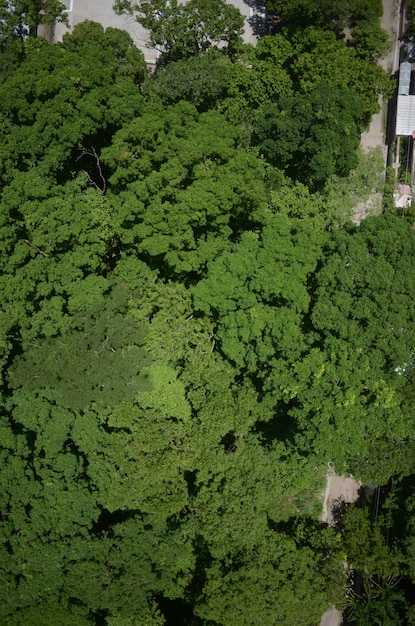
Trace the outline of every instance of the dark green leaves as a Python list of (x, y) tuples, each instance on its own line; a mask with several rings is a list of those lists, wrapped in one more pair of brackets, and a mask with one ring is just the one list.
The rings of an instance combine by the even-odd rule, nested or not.
[(112, 170), (108, 197), (114, 207), (114, 227), (125, 249), (138, 254), (152, 266), (160, 267), (163, 273), (181, 275), (193, 272), (199, 275), (208, 260), (214, 257), (229, 237), (235, 237), (257, 220), (265, 201), (262, 166), (252, 155), (240, 147), (240, 130), (228, 123), (220, 113), (213, 111), (199, 115), (193, 107), (183, 102), (174, 107), (146, 114), (136, 120), (117, 134), (111, 147), (102, 152), (104, 164)]
[(105, 304), (81, 313), (76, 313), (70, 318), (69, 327), (57, 338), (44, 341), (39, 340), (32, 343), (21, 358), (17, 359), (10, 371), (11, 386), (15, 388), (22, 387), (26, 389), (45, 389), (50, 388), (59, 390), (66, 405), (78, 410), (82, 409), (91, 404), (102, 406), (118, 404), (123, 401), (133, 400), (139, 392), (148, 388), (144, 370), (149, 360), (142, 346), (144, 342), (143, 331), (125, 313), (126, 294), (119, 288), (105, 299)]
[(270, 162), (287, 172), (293, 179), (301, 181), (313, 189), (319, 188), (334, 174), (345, 176), (357, 162), (356, 151), (359, 144), (362, 112), (358, 99), (349, 91), (338, 89), (326, 83), (320, 83), (307, 95), (298, 94), (280, 99), (279, 105), (270, 105), (265, 108), (256, 125), (255, 132), (261, 151)]
[(14, 160), (0, 174), (4, 181), (9, 181), (15, 170), (26, 171), (36, 164), (43, 174), (62, 170), (69, 158), (73, 169), (77, 155), (74, 150), (80, 147), (101, 146), (121, 123), (130, 119), (140, 110), (142, 101), (136, 83), (142, 80), (144, 73), (144, 60), (127, 35), (112, 28), (105, 33), (100, 25), (89, 22), (77, 26), (72, 35), (67, 35), (63, 44), (52, 46), (44, 45), (30, 52), (25, 61), (0, 88), (0, 109), (5, 121), (2, 137), (3, 149)]

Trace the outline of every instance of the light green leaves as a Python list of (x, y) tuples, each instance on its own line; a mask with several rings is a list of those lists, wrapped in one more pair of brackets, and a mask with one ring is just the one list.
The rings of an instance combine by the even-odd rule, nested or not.
[(151, 391), (138, 392), (137, 401), (142, 408), (152, 408), (165, 417), (177, 418), (182, 421), (186, 421), (190, 418), (191, 412), (190, 406), (185, 397), (185, 389), (183, 384), (177, 377), (177, 373), (171, 366), (161, 363), (150, 365), (147, 372), (152, 389)]
[(310, 299), (306, 286), (307, 274), (314, 269), (320, 253), (319, 244), (320, 235), (300, 222), (291, 221), (284, 215), (269, 215), (260, 235), (253, 233), (244, 233), (239, 244), (231, 246), (209, 266), (209, 275), (194, 287), (195, 308), (212, 314), (216, 322), (221, 351), (240, 368), (245, 368), (261, 376), (276, 359), (283, 358), (293, 359), (301, 354), (302, 344), (300, 325), (301, 319), (308, 309)]

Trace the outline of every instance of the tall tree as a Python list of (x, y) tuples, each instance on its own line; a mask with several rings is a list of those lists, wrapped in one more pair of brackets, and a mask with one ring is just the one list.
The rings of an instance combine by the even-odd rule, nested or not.
[(50, 24), (56, 21), (67, 23), (67, 17), (64, 4), (58, 0), (0, 0), (0, 64), (1, 74), (0, 83), (26, 55), (26, 48), (25, 43), (28, 38), (32, 39), (37, 37), (40, 24)]
[(358, 96), (364, 115), (364, 123), (368, 124), (372, 115), (379, 110), (378, 98), (380, 94), (387, 98), (391, 96), (395, 87), (390, 76), (380, 65), (369, 60), (360, 58), (353, 49), (347, 47), (345, 41), (337, 38), (333, 32), (321, 30), (317, 28), (310, 27), (305, 29), (294, 31), (290, 39), (294, 49), (293, 62), (289, 70), (293, 79), (299, 86), (301, 91), (310, 92), (319, 82), (327, 82), (342, 89), (348, 89)]
[[(84, 22), (76, 27), (73, 32), (65, 37), (63, 43), (52, 46), (44, 45), (30, 53), (25, 61), (0, 88), (0, 113), (5, 122), (1, 127), (3, 159), (0, 174), (3, 184), (15, 176), (16, 171), (26, 171), (36, 165), (43, 176), (62, 170), (67, 159), (71, 159), (71, 170), (82, 169), (75, 165), (76, 157), (82, 159), (82, 165), (92, 157), (88, 153), (106, 143), (116, 129), (125, 121), (132, 119), (141, 107), (142, 99), (137, 85), (143, 81), (145, 70), (144, 57), (126, 33), (115, 29), (104, 30), (101, 25), (91, 22)], [(102, 181), (98, 177), (97, 183), (102, 189)], [(82, 152), (87, 153), (83, 159)]]
[(155, 2), (141, 1), (137, 3), (131, 0), (116, 0), (114, 7), (117, 13), (128, 13), (134, 15), (136, 20), (149, 31), (149, 45), (156, 48), (161, 52), (160, 63), (164, 65), (170, 62), (204, 53), (209, 49), (213, 47), (219, 48), (231, 56), (235, 55), (242, 42), (241, 36), (243, 31), (243, 17), (237, 8), (227, 3), (223, 0), (191, 0), (185, 3), (181, 3), (176, 0), (159, 0)]
[(230, 78), (235, 68), (228, 56), (215, 49), (211, 49), (203, 55), (198, 55), (176, 61), (171, 61), (161, 72), (156, 72), (152, 78), (147, 84), (148, 91), (156, 100), (166, 105), (172, 105), (184, 100), (196, 106), (199, 111), (206, 111), (214, 107), (215, 103), (222, 100), (226, 95)]
[(257, 222), (266, 202), (263, 165), (249, 152), (241, 147), (241, 129), (231, 124), (218, 111), (210, 111), (199, 115), (194, 107), (182, 102), (168, 109), (154, 108), (124, 127), (115, 137), (113, 144), (102, 152), (103, 163), (111, 172), (107, 197), (113, 207), (113, 225), (126, 252), (137, 254), (152, 267), (158, 267), (166, 277), (185, 275), (193, 277), (200, 275), (208, 260), (214, 258), (229, 237), (238, 238), (241, 232)]
[(286, 171), (289, 176), (306, 184), (312, 189), (321, 188), (333, 173), (345, 177), (357, 162), (357, 149), (359, 144), (363, 112), (357, 97), (349, 90), (336, 88), (326, 83), (319, 83), (307, 94), (302, 95), (298, 94), (282, 98), (278, 104), (265, 107), (255, 127), (255, 133), (261, 151), (268, 160), (276, 166)]
[(0, 7), (0, 38), (3, 44), (7, 42), (7, 38), (16, 39), (23, 41), (27, 36), (35, 38), (38, 34), (38, 29), (39, 25), (52, 23), (55, 21), (62, 21), (67, 22), (66, 8), (64, 3), (59, 0), (2, 0)]
[(110, 208), (105, 198), (106, 179), (99, 156), (100, 148), (111, 141), (112, 133), (141, 110), (143, 102), (138, 85), (145, 75), (144, 59), (127, 34), (114, 29), (103, 30), (100, 25), (88, 22), (77, 26), (62, 44), (33, 49), (24, 62), (0, 87), (1, 144), (0, 173), (1, 184), (0, 201), (2, 316), (2, 345), (7, 353), (11, 343), (40, 336), (50, 337), (60, 333), (66, 311), (72, 313), (90, 307), (109, 286), (104, 274), (113, 263), (117, 244), (109, 219)]
[(325, 30), (332, 30), (339, 36), (345, 28), (351, 27), (356, 20), (366, 19), (373, 23), (381, 17), (383, 9), (381, 0), (338, 0), (335, 4), (329, 0), (266, 0), (267, 7), (281, 19), (288, 23), (290, 27), (301, 28), (312, 25)]

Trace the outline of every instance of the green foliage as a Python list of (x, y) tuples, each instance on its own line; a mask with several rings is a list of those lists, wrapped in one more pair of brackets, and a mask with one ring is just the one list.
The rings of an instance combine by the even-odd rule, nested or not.
[(227, 122), (219, 112), (211, 111), (198, 115), (195, 108), (184, 102), (165, 110), (153, 110), (136, 119), (115, 136), (112, 146), (102, 152), (103, 162), (110, 170), (108, 198), (113, 208), (113, 227), (124, 249), (131, 254), (137, 254), (151, 266), (159, 267), (168, 276), (201, 273), (208, 260), (214, 258), (228, 237), (236, 237), (255, 221), (265, 203), (265, 191), (261, 181), (264, 175), (262, 165), (254, 156), (240, 147), (241, 130)]
[(147, 378), (143, 370), (149, 364), (149, 359), (142, 347), (144, 342), (143, 330), (136, 326), (125, 314), (126, 296), (120, 286), (92, 309), (75, 313), (70, 319), (69, 325), (58, 338), (33, 342), (22, 355), (16, 359), (10, 370), (10, 384), (12, 388), (24, 387), (29, 390), (35, 390), (51, 388), (59, 390), (66, 404), (78, 411), (93, 403), (100, 406), (115, 405), (121, 402), (134, 399), (139, 391), (148, 388)]
[(105, 218), (108, 208), (100, 191), (90, 188), (85, 174), (81, 174), (73, 180), (64, 185), (56, 185), (45, 176), (41, 177), (36, 170), (19, 174), (9, 186), (4, 188), (0, 204), (3, 215), (2, 234), (2, 273), (0, 279), (2, 294), (1, 308), (3, 332), (11, 331), (13, 336), (21, 336), (25, 342), (39, 336), (49, 337), (57, 335), (64, 324), (63, 319), (67, 310), (72, 313), (91, 307), (108, 288), (109, 282), (103, 277), (104, 261), (110, 242), (110, 234), (105, 226)]
[(382, 15), (383, 9), (381, 0), (337, 0), (335, 4), (329, 0), (284, 0), (266, 0), (267, 7), (289, 24), (291, 28), (302, 28), (312, 25), (325, 30), (332, 30), (339, 36), (345, 28), (349, 27), (357, 21), (365, 19), (371, 22), (377, 22)]
[(300, 328), (301, 319), (309, 307), (310, 299), (306, 286), (306, 275), (314, 270), (318, 261), (321, 236), (308, 223), (290, 219), (284, 214), (268, 216), (261, 235), (251, 232), (243, 234), (239, 243), (228, 247), (208, 268), (208, 276), (197, 284), (194, 289), (195, 308), (211, 314), (217, 325), (216, 334), (220, 341), (220, 350), (240, 369), (254, 373), (261, 378), (277, 360), (295, 360), (301, 356), (304, 346)]
[(262, 107), (268, 103), (278, 101), (281, 97), (291, 95), (293, 87), (290, 77), (284, 66), (289, 61), (292, 50), (289, 41), (282, 36), (270, 37), (265, 36), (259, 40), (255, 48), (246, 47), (237, 62), (233, 64), (228, 83), (226, 97), (219, 107), (225, 111), (230, 120), (239, 120), (249, 127), (256, 118)]
[(19, 0), (12, 2), (9, 0), (2, 0), (0, 7), (0, 22), (1, 26), (0, 35), (3, 45), (7, 45), (9, 39), (20, 39), (22, 42), (27, 36), (36, 37), (39, 24), (48, 24), (57, 21), (62, 22), (67, 22), (67, 16), (65, 13), (65, 4), (57, 0)]
[(329, 0), (290, 0), (282, 2), (279, 0), (267, 0), (266, 5), (273, 11), (280, 15), (283, 19), (296, 27), (305, 27), (311, 24), (326, 29), (331, 29), (339, 34), (348, 24), (351, 14), (353, 3), (348, 0), (338, 0), (335, 4)]
[(286, 179), (277, 189), (270, 191), (269, 205), (272, 210), (278, 213), (282, 213), (290, 218), (305, 220), (314, 226), (318, 231), (322, 231), (330, 229), (343, 221), (341, 211), (344, 210), (344, 204), (338, 207), (332, 202), (325, 199), (326, 191), (319, 195), (311, 193), (308, 187), (298, 182), (292, 183)]
[(352, 506), (348, 507), (342, 518), (342, 539), (349, 563), (360, 571), (356, 580), (360, 580), (359, 585), (349, 590), (346, 616), (357, 624), (377, 623), (388, 624), (407, 624), (412, 622), (410, 616), (412, 601), (411, 593), (407, 583), (402, 584), (402, 574), (410, 567), (411, 557), (402, 548), (402, 544), (408, 542), (408, 530), (411, 537), (410, 527), (412, 523), (411, 506), (411, 497), (407, 498), (407, 480), (397, 482), (395, 477), (387, 488), (388, 496), (385, 501), (382, 496), (382, 491), (378, 492), (371, 506), (363, 509)]
[(54, 21), (68, 23), (65, 5), (58, 0), (13, 0), (1, 0), (0, 5), (0, 83), (22, 62), (30, 50), (40, 49), (46, 42), (37, 38), (39, 26), (45, 24), (52, 24)]
[(376, 624), (381, 624), (385, 626), (403, 626), (408, 623), (405, 617), (405, 601), (403, 592), (394, 588), (398, 581), (391, 579), (383, 580), (379, 582), (365, 579), (362, 594), (355, 595), (352, 608), (349, 614), (353, 622), (357, 626), (364, 626), (369, 623)]
[[(256, 47), (240, 45), (242, 16), (224, 1), (139, 3), (119, 0), (117, 10), (136, 13), (149, 28), (153, 44), (165, 46), (155, 74), (147, 79), (144, 59), (127, 34), (86, 21), (54, 47), (34, 37), (24, 43), (24, 54), (0, 84), (0, 342), (4, 384), (0, 417), (0, 525), (0, 622), (6, 624), (140, 625), (187, 622), (218, 625), (318, 623), (324, 610), (345, 596), (344, 554), (353, 566), (371, 570), (367, 596), (384, 620), (401, 615), (401, 591), (392, 589), (397, 571), (413, 579), (413, 501), (401, 490), (375, 525), (364, 513), (348, 512), (342, 532), (320, 525), (321, 495), (328, 460), (339, 470), (378, 482), (405, 477), (413, 463), (414, 230), (394, 216), (366, 219), (359, 228), (347, 223), (351, 207), (374, 189), (379, 190), (379, 156), (364, 157), (356, 151), (360, 128), (376, 107), (378, 91), (388, 92), (386, 77), (368, 59), (368, 40), (352, 51), (333, 35), (343, 22), (358, 27), (363, 11), (378, 18), (378, 0), (335, 5), (304, 0), (284, 3), (286, 12), (299, 8), (320, 27), (296, 29), (293, 21), (282, 35), (261, 38)], [(252, 144), (255, 123), (261, 148)], [(390, 531), (391, 542), (386, 550), (384, 536)], [(354, 603), (366, 611), (364, 597)]]
[(160, 50), (161, 54), (158, 64), (165, 65), (172, 61), (176, 61), (204, 53), (213, 47), (221, 49), (232, 58), (238, 50), (242, 42), (241, 36), (243, 31), (243, 18), (238, 9), (222, 0), (191, 0), (183, 5), (176, 0), (158, 0), (154, 3), (144, 1), (136, 2), (128, 0), (116, 0), (114, 7), (118, 14), (126, 13), (133, 15), (140, 24), (149, 31), (150, 37), (149, 42), (151, 46)]
[[(372, 465), (377, 467), (376, 458), (367, 456), (372, 444), (379, 440), (393, 440), (397, 444), (404, 441), (411, 431), (411, 418), (405, 406), (400, 390), (403, 381), (396, 369), (399, 363), (407, 362), (410, 355), (412, 319), (411, 301), (413, 290), (412, 280), (406, 268), (413, 251), (412, 232), (404, 223), (394, 218), (367, 218), (356, 233), (337, 232), (332, 241), (343, 242), (324, 264), (316, 278), (314, 307), (311, 316), (313, 326), (319, 333), (331, 365), (326, 362), (320, 387), (328, 374), (332, 385), (330, 394), (338, 398), (327, 416), (328, 422), (336, 423), (337, 432), (343, 432), (343, 446), (346, 437), (350, 442), (348, 452), (352, 457), (360, 456), (361, 461), (372, 458)], [(368, 441), (361, 447), (357, 438), (352, 446), (347, 424), (350, 410), (361, 417), (353, 426), (360, 431), (361, 441)], [(319, 438), (323, 431), (321, 422), (327, 405), (327, 388), (326, 401), (322, 399), (319, 414)], [(355, 460), (354, 469), (359, 473)]]
[[(350, 220), (356, 207), (361, 203), (371, 203), (373, 215), (376, 211), (381, 214), (383, 196), (385, 184), (384, 177), (384, 159), (382, 151), (379, 147), (366, 153), (358, 149), (356, 166), (352, 169), (347, 177), (334, 176), (329, 179), (322, 194), (322, 199), (327, 207), (335, 215), (339, 225), (343, 225)], [(374, 197), (378, 202), (372, 202)]]
[(166, 364), (159, 363), (151, 366), (148, 371), (148, 375), (152, 390), (138, 393), (137, 400), (141, 407), (146, 408), (152, 408), (165, 417), (172, 417), (186, 422), (190, 417), (191, 409), (186, 399), (183, 383), (177, 379), (177, 374), (173, 368)]
[(4, 121), (2, 128), (2, 154), (8, 155), (1, 163), (0, 174), (3, 184), (11, 181), (18, 171), (27, 171), (36, 166), (41, 177), (62, 171), (68, 160), (73, 170), (77, 159), (94, 146), (98, 149), (118, 126), (134, 117), (141, 108), (142, 100), (136, 84), (142, 79), (145, 68), (143, 55), (135, 47), (127, 34), (110, 28), (105, 33), (101, 26), (92, 22), (84, 22), (76, 27), (73, 33), (66, 36), (62, 45), (46, 46), (31, 50), (25, 61), (0, 87), (0, 112)]
[[(177, 412), (177, 403), (171, 412), (168, 402), (160, 402), (163, 406), (163, 413), (149, 407), (144, 409), (126, 404), (121, 405), (108, 414), (107, 423), (111, 431), (102, 459), (96, 457), (91, 463), (90, 472), (100, 484), (100, 499), (104, 508), (111, 512), (122, 511), (141, 511), (157, 522), (163, 522), (173, 515), (181, 512), (187, 504), (188, 494), (184, 473), (192, 468), (193, 452), (191, 442), (187, 439), (185, 426), (171, 414)], [(170, 383), (166, 379), (166, 387)]]
[[(359, 475), (365, 483), (380, 484), (386, 484), (390, 478), (391, 474), (400, 477), (406, 476), (408, 472), (408, 468), (412, 467), (415, 457), (415, 442), (412, 436), (406, 439), (400, 440), (394, 437), (393, 429), (391, 429), (391, 433), (386, 437), (382, 439), (372, 439), (368, 441), (364, 454), (358, 453), (355, 457), (352, 455), (349, 462), (350, 471), (355, 475)], [(407, 408), (403, 400), (403, 413), (410, 409), (412, 398)]]
[(171, 105), (183, 100), (192, 104), (200, 111), (206, 111), (213, 107), (217, 101), (222, 99), (227, 92), (229, 81), (235, 68), (227, 56), (215, 49), (211, 49), (203, 55), (198, 55), (174, 62), (169, 63), (165, 68), (156, 72), (153, 78), (148, 84), (150, 94), (164, 105)]
[(391, 43), (385, 30), (380, 26), (379, 22), (371, 22), (366, 19), (360, 21), (354, 26), (352, 31), (353, 43), (354, 48), (358, 56), (365, 59), (376, 60), (381, 57), (385, 56), (391, 47)]
[(236, 562), (230, 563), (225, 561), (215, 564), (208, 569), (201, 606), (197, 610), (197, 614), (210, 621), (223, 625), (230, 623), (246, 624), (261, 623), (269, 625), (277, 622), (288, 626), (293, 623), (293, 619), (297, 619), (303, 624), (311, 625), (317, 623), (326, 606), (326, 597), (327, 582), (321, 569), (312, 565), (313, 551), (308, 547), (299, 548), (293, 540), (276, 531), (268, 531), (263, 538), (263, 542), (256, 544), (252, 550), (240, 552)]
[(354, 0), (352, 5), (353, 9), (353, 17), (355, 21), (365, 20), (365, 19), (373, 22), (378, 20), (382, 17), (383, 11), (383, 6), (381, 0)]
[(261, 151), (272, 164), (286, 171), (289, 176), (306, 184), (312, 189), (321, 188), (331, 175), (345, 176), (357, 163), (356, 151), (360, 141), (360, 130), (362, 118), (362, 112), (359, 101), (353, 93), (344, 89), (338, 89), (326, 83), (320, 83), (305, 95), (298, 95), (281, 98), (279, 104), (266, 106), (255, 128), (255, 134)]
[(387, 72), (376, 63), (359, 57), (353, 49), (347, 48), (346, 43), (342, 40), (337, 39), (334, 33), (310, 27), (302, 31), (294, 32), (291, 38), (294, 49), (294, 56), (293, 63), (290, 69), (294, 81), (298, 82), (302, 92), (309, 92), (316, 85), (321, 82), (327, 82), (341, 89), (347, 89), (354, 93), (360, 100), (360, 107), (363, 111), (365, 123), (369, 123), (371, 116), (379, 111), (378, 99), (379, 95), (389, 98), (392, 94), (395, 86), (393, 81)]
[(391, 551), (389, 547), (385, 544), (384, 529), (380, 523), (373, 523), (371, 519), (371, 512), (369, 508), (358, 508), (354, 506), (350, 506), (346, 511), (342, 518), (342, 524), (344, 528), (343, 543), (348, 563), (355, 569), (362, 572), (368, 572), (370, 577), (380, 576), (385, 578), (391, 576), (399, 571), (399, 562), (397, 557)]
[(0, 201), (2, 318), (1, 331), (5, 352), (20, 340), (29, 341), (40, 336), (51, 337), (60, 333), (66, 312), (72, 313), (91, 307), (108, 286), (104, 273), (113, 262), (116, 242), (109, 217), (111, 208), (104, 196), (106, 182), (99, 155), (100, 147), (110, 141), (113, 132), (141, 110), (142, 98), (137, 86), (144, 74), (145, 67), (143, 55), (135, 48), (127, 34), (111, 28), (104, 32), (100, 25), (87, 22), (80, 25), (60, 45), (33, 47), (24, 62), (0, 87), (1, 96)]

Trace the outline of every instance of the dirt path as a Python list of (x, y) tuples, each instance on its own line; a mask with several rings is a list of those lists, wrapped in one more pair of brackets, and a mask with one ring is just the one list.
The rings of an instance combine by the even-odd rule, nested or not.
[[(360, 485), (352, 476), (347, 477), (336, 475), (329, 465), (327, 473), (327, 479), (323, 502), (323, 509), (321, 519), (322, 522), (332, 526), (335, 522), (333, 515), (336, 505), (342, 502), (347, 503), (354, 503), (358, 498), (358, 493)], [(333, 607), (324, 613), (319, 626), (340, 626), (342, 623), (342, 613), (333, 606)]]
[(337, 475), (328, 472), (326, 487), (323, 504), (323, 512), (321, 517), (321, 521), (331, 526), (333, 526), (335, 522), (333, 515), (333, 510), (339, 502), (352, 503), (358, 499), (358, 492), (361, 485), (351, 476), (347, 477)]

